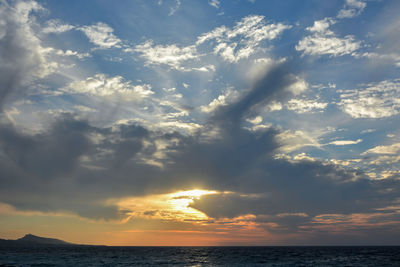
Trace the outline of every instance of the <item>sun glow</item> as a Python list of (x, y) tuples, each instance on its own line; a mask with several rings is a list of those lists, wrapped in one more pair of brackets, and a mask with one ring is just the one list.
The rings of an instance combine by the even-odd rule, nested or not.
[(194, 189), (195, 190), (182, 191), (166, 194), (156, 194), (139, 197), (134, 197), (108, 201), (108, 204), (117, 205), (121, 211), (125, 211), (129, 219), (130, 218), (139, 218), (158, 219), (167, 220), (184, 221), (201, 222), (210, 218), (207, 215), (200, 211), (189, 206), (196, 200), (205, 195), (217, 194), (221, 192), (208, 190)]

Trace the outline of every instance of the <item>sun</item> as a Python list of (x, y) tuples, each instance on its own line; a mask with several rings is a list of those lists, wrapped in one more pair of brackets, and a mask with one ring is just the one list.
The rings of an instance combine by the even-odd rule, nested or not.
[(194, 189), (192, 190), (184, 191), (180, 191), (175, 193), (169, 194), (174, 197), (190, 198), (194, 199), (198, 199), (202, 196), (207, 195), (219, 193), (216, 191), (205, 190), (199, 189)]
[(139, 197), (132, 197), (116, 200), (112, 200), (111, 203), (116, 204), (120, 210), (129, 211), (128, 214), (130, 218), (137, 218), (160, 219), (164, 220), (201, 222), (202, 221), (210, 219), (206, 214), (190, 206), (195, 201), (206, 195), (218, 194), (220, 192), (212, 190), (196, 189), (191, 189), (193, 190), (180, 191), (172, 193), (162, 194), (155, 194)]

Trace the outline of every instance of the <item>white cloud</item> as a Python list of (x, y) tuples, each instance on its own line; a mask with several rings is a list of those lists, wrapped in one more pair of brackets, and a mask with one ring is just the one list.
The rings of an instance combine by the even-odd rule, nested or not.
[(355, 140), (338, 140), (330, 142), (327, 144), (339, 146), (352, 145), (357, 144), (363, 141), (361, 140), (363, 139), (359, 139)]
[(299, 130), (293, 131), (287, 130), (278, 134), (277, 137), (278, 142), (281, 144), (279, 150), (284, 153), (289, 153), (297, 150), (304, 147), (321, 147), (321, 145), (318, 140), (320, 134), (310, 133), (303, 131)]
[(221, 26), (214, 29), (213, 31), (200, 35), (197, 39), (196, 45), (199, 45), (209, 40), (215, 39), (220, 40), (228, 29), (224, 26)]
[(352, 54), (361, 47), (361, 42), (355, 41), (354, 36), (348, 35), (343, 38), (337, 37), (333, 31), (329, 30), (329, 26), (337, 22), (331, 19), (326, 18), (323, 20), (315, 21), (313, 26), (306, 29), (314, 34), (305, 37), (299, 41), (295, 48), (298, 51), (303, 51), (303, 55), (328, 55), (333, 57), (346, 55), (348, 54)]
[(377, 146), (366, 151), (362, 153), (362, 155), (369, 154), (382, 154), (395, 155), (400, 153), (400, 143), (394, 143), (394, 144), (386, 146)]
[(60, 20), (54, 19), (56, 20), (51, 20), (47, 21), (46, 26), (42, 30), (43, 33), (62, 33), (68, 31), (69, 31), (75, 28), (75, 26), (67, 24), (62, 23)]
[(252, 124), (256, 125), (261, 123), (263, 119), (261, 116), (257, 116), (251, 119), (248, 119), (246, 120)]
[(203, 72), (214, 72), (216, 69), (214, 65), (210, 64), (211, 65), (206, 65), (198, 68), (194, 67), (191, 68), (191, 70)]
[(213, 53), (222, 57), (225, 61), (232, 62), (236, 62), (241, 59), (246, 58), (258, 51), (260, 44), (263, 40), (272, 40), (276, 38), (286, 29), (292, 28), (291, 26), (282, 24), (267, 24), (264, 20), (264, 16), (248, 16), (239, 21), (232, 29), (222, 26), (201, 35), (197, 38), (197, 42), (193, 45), (181, 47), (176, 44), (164, 45), (155, 45), (151, 39), (132, 48), (128, 48), (123, 51), (137, 53), (146, 60), (145, 65), (166, 65), (176, 70), (185, 71), (215, 72), (215, 66), (211, 64), (193, 63), (200, 60), (205, 54), (199, 54), (198, 50), (201, 45), (209, 41), (212, 45)]
[(292, 110), (298, 113), (302, 113), (309, 112), (315, 110), (323, 111), (327, 106), (329, 104), (327, 103), (316, 102), (312, 100), (300, 99), (291, 99), (286, 105), (287, 109)]
[(80, 59), (81, 59), (92, 56), (88, 53), (80, 53), (76, 51), (74, 51), (67, 49), (69, 50), (62, 51), (64, 50), (55, 50), (55, 54), (61, 56), (74, 56)]
[(209, 113), (215, 111), (218, 107), (227, 105), (233, 101), (238, 97), (238, 92), (232, 89), (233, 88), (228, 88), (226, 92), (227, 93), (222, 94), (216, 98), (211, 101), (208, 105), (201, 106), (200, 108), (202, 112)]
[(310, 162), (316, 161), (316, 159), (310, 156), (303, 152), (303, 153), (298, 154), (293, 156), (292, 161), (296, 162), (297, 161), (312, 161)]
[(91, 42), (101, 49), (117, 48), (121, 48), (121, 40), (113, 34), (114, 30), (111, 27), (104, 23), (100, 22), (97, 22), (99, 23), (89, 26), (85, 26), (78, 28), (83, 32), (84, 32)]
[(314, 55), (325, 55), (323, 54), (334, 56), (342, 56), (348, 54), (350, 54), (360, 48), (360, 42), (354, 40), (354, 36), (347, 36), (344, 38), (340, 38), (333, 36), (322, 36), (314, 35), (312, 36), (308, 36), (301, 40), (297, 46), (296, 44), (296, 50), (300, 51), (304, 51), (303, 54)]
[(346, 2), (344, 6), (339, 12), (337, 16), (337, 18), (352, 18), (357, 16), (361, 14), (361, 13), (364, 9), (366, 7), (366, 3), (364, 1), (358, 0), (346, 0)]
[(331, 34), (333, 32), (329, 30), (330, 25), (334, 24), (335, 22), (336, 21), (326, 18), (325, 19), (317, 21), (314, 21), (314, 25), (310, 27), (307, 27), (306, 29), (311, 32), (316, 33), (326, 34), (327, 33)]
[[(196, 50), (196, 47), (192, 45), (192, 46), (183, 47), (181, 48), (174, 44), (165, 46), (159, 45), (154, 45), (153, 41), (149, 40), (142, 44), (135, 46), (134, 49), (126, 49), (125, 52), (135, 52), (140, 53), (142, 58), (146, 59), (146, 65), (167, 65), (174, 69), (186, 71), (187, 69), (181, 65), (188, 60), (198, 59), (199, 55)], [(209, 66), (203, 66), (204, 69), (195, 69), (200, 71), (204, 71), (208, 68), (212, 68)]]
[[(167, 110), (167, 111), (162, 113), (161, 116), (165, 119), (170, 119), (187, 116), (189, 115), (189, 109), (185, 107), (184, 107), (176, 100), (180, 100), (183, 96), (180, 94), (176, 94), (169, 97), (165, 97), (165, 98), (161, 100), (153, 99), (154, 101), (158, 102), (158, 105), (169, 108)], [(171, 100), (168, 99), (173, 99)]]
[(308, 89), (309, 86), (307, 82), (303, 79), (299, 77), (294, 77), (296, 80), (296, 82), (292, 83), (290, 86), (285, 89), (286, 90), (290, 92), (295, 95), (298, 95), (304, 92)]
[(209, 0), (208, 2), (210, 6), (212, 6), (218, 9), (220, 4), (219, 0)]
[(72, 93), (85, 94), (96, 96), (105, 97), (120, 96), (122, 100), (139, 100), (147, 97), (153, 93), (151, 86), (147, 84), (139, 85), (132, 85), (130, 81), (124, 81), (123, 77), (120, 76), (108, 77), (104, 74), (96, 74), (95, 76), (87, 78), (87, 79), (70, 83), (67, 87), (63, 88), (64, 92)]
[(176, 2), (175, 6), (170, 8), (170, 13), (167, 15), (171, 16), (178, 10), (181, 4), (181, 0), (176, 0)]
[(285, 30), (291, 28), (291, 26), (280, 23), (276, 24), (267, 24), (265, 21), (263, 16), (250, 15), (237, 22), (235, 26), (231, 29), (224, 26), (219, 27), (198, 37), (196, 44), (201, 45), (207, 41), (216, 40), (216, 45), (214, 48), (214, 53), (220, 55), (224, 60), (232, 63), (248, 57), (256, 52), (261, 42), (265, 40), (271, 40), (275, 39)]
[(380, 118), (389, 117), (400, 113), (400, 80), (389, 80), (367, 85), (363, 88), (343, 91), (338, 91), (343, 93), (340, 96), (341, 100), (338, 104), (342, 110), (354, 118)]
[(268, 110), (271, 111), (277, 111), (282, 110), (283, 107), (281, 103), (277, 101), (271, 101), (267, 106)]
[(361, 159), (350, 159), (346, 160), (334, 159), (330, 159), (325, 161), (329, 164), (334, 163), (332, 164), (340, 165), (346, 167), (352, 167), (362, 161)]

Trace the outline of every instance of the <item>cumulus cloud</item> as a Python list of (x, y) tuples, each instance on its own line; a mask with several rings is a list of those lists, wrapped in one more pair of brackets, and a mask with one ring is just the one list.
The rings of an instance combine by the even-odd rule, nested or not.
[(356, 41), (354, 37), (350, 35), (346, 36), (343, 38), (337, 36), (334, 32), (329, 29), (330, 26), (336, 23), (336, 21), (329, 18), (325, 18), (324, 20), (315, 21), (313, 26), (306, 29), (313, 34), (303, 38), (294, 48), (298, 51), (303, 51), (303, 55), (328, 55), (334, 57), (352, 54), (356, 51), (361, 47), (361, 41)]
[(121, 42), (122, 42), (119, 38), (114, 35), (114, 29), (112, 28), (108, 25), (104, 23), (100, 22), (97, 22), (99, 23), (89, 26), (84, 26), (77, 29), (81, 30), (89, 39), (89, 41), (93, 43), (96, 47), (100, 49), (121, 48)]
[(130, 81), (125, 81), (123, 77), (120, 76), (108, 77), (104, 74), (96, 74), (95, 76), (79, 81), (75, 81), (71, 83), (63, 89), (64, 92), (84, 94), (103, 97), (118, 96), (123, 100), (129, 101), (130, 100), (139, 100), (155, 93), (151, 90), (151, 86), (147, 84), (139, 85), (132, 85)]
[[(185, 61), (191, 60), (198, 59), (200, 55), (198, 54), (195, 46), (179, 47), (176, 44), (163, 46), (164, 45), (154, 45), (152, 41), (146, 41), (145, 43), (138, 45), (133, 49), (128, 49), (125, 51), (129, 52), (133, 51), (139, 53), (141, 57), (145, 59), (147, 65), (167, 65), (174, 69), (181, 70), (187, 70), (182, 65)], [(206, 72), (208, 67), (203, 67)]]
[(200, 35), (196, 43), (198, 46), (206, 42), (215, 41), (216, 43), (213, 49), (214, 53), (220, 55), (224, 60), (232, 63), (248, 57), (256, 52), (261, 42), (265, 40), (272, 40), (278, 38), (284, 30), (292, 28), (290, 27), (292, 26), (280, 23), (274, 24), (275, 23), (267, 24), (265, 21), (263, 16), (254, 15), (250, 15), (237, 22), (235, 26), (231, 29), (224, 26), (219, 27), (209, 32)]
[(225, 106), (234, 101), (238, 96), (239, 95), (238, 92), (231, 88), (226, 89), (226, 93), (222, 94), (216, 98), (211, 101), (208, 105), (201, 106), (200, 108), (202, 112), (209, 113), (214, 111), (220, 107), (221, 106)]
[(400, 91), (400, 80), (387, 80), (382, 82), (368, 84), (358, 89), (344, 90), (339, 91), (341, 100), (338, 104), (344, 112), (355, 118), (381, 118), (393, 116), (400, 112), (400, 103), (399, 99)]

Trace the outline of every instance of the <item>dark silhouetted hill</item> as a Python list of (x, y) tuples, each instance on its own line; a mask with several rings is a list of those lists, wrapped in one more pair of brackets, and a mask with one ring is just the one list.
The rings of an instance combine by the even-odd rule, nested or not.
[(67, 241), (60, 240), (58, 239), (41, 237), (30, 234), (26, 234), (24, 237), (14, 240), (12, 240), (0, 239), (0, 246), (32, 246), (53, 245), (59, 245), (57, 246), (63, 245), (61, 246), (68, 245), (76, 245), (76, 244), (65, 242)]
[(38, 244), (55, 245), (67, 245), (72, 244), (65, 241), (57, 239), (52, 238), (48, 238), (36, 236), (31, 234), (26, 234), (25, 236), (21, 238), (16, 240), (16, 241), (21, 242)]

